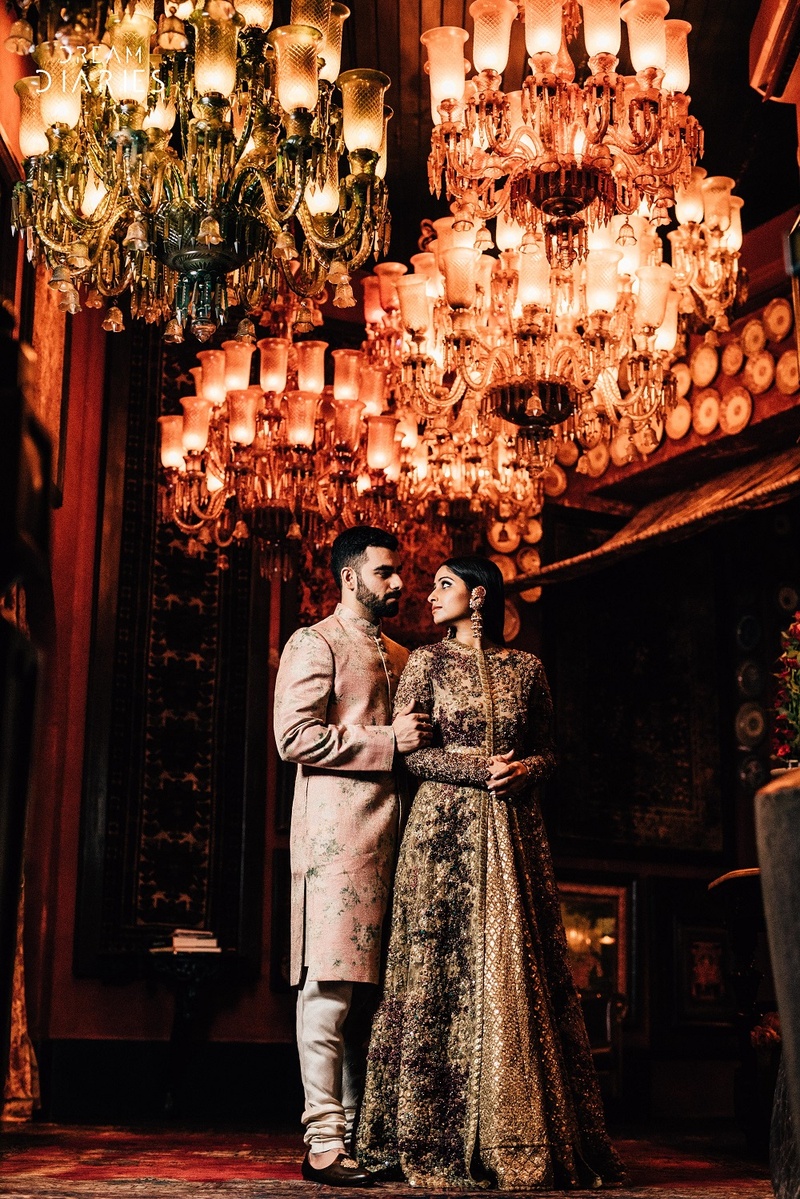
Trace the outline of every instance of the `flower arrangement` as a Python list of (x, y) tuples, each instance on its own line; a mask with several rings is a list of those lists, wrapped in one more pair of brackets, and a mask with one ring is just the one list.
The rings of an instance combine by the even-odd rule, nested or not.
[(789, 628), (781, 633), (782, 652), (778, 660), (776, 675), (778, 685), (775, 700), (775, 714), (773, 734), (773, 753), (783, 763), (800, 758), (800, 610), (794, 616)]

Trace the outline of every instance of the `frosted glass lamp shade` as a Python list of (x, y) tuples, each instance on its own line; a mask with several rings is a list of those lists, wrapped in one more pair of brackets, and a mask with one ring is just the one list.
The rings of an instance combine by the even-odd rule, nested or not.
[(551, 296), (550, 266), (543, 248), (537, 248), (530, 252), (520, 253), (517, 298), (524, 307), (532, 305), (538, 308), (545, 308), (550, 304)]
[(343, 99), (343, 134), (346, 147), (350, 153), (360, 150), (370, 150), (379, 156), (384, 132), (384, 95), (390, 84), (390, 77), (379, 71), (368, 69), (356, 69), (345, 72), (339, 76), (338, 83)]
[(385, 178), (388, 165), (388, 124), (393, 115), (393, 110), (389, 105), (384, 105), (383, 116), (383, 132), (380, 150), (378, 160), (375, 167), (375, 175), (379, 178)]
[(562, 35), (562, 5), (559, 0), (525, 0), (524, 13), (525, 17), (525, 34), (526, 48), (530, 57), (543, 52), (557, 57), (561, 45)]
[(306, 25), (316, 28), (324, 38), (327, 32), (332, 8), (331, 0), (292, 0), (290, 12), (290, 20), (292, 25)]
[(311, 448), (314, 443), (315, 425), (318, 396), (310, 393), (298, 390), (286, 393), (286, 438), (289, 445), (300, 448)]
[(317, 28), (302, 23), (275, 28), (268, 37), (275, 49), (277, 62), (277, 89), (278, 101), (285, 112), (290, 113), (303, 110), (311, 111), (316, 107), (318, 96), (318, 75), (317, 62), (322, 36)]
[(405, 264), (397, 262), (384, 262), (376, 264), (374, 272), (378, 278), (380, 289), (380, 300), (382, 308), (387, 312), (396, 311), (399, 307), (399, 301), (396, 284), (399, 279), (406, 274), (407, 268)]
[(663, 82), (664, 89), (673, 93), (688, 93), (690, 81), (690, 66), (687, 39), (692, 27), (690, 22), (674, 19), (665, 21), (666, 49), (666, 67)]
[(332, 352), (332, 357), (334, 361), (334, 373), (333, 394), (335, 400), (356, 400), (359, 395), (359, 384), (361, 371), (364, 363), (363, 351), (350, 349), (339, 349)]
[(225, 353), (225, 383), (226, 391), (248, 388), (250, 380), (250, 371), (251, 359), (255, 348), (251, 343), (233, 340), (223, 342), (222, 347)]
[(19, 79), (14, 85), (20, 105), (19, 144), (23, 159), (49, 153), (49, 145), (40, 108), (39, 89), (40, 77), (35, 75)]
[(158, 129), (164, 132), (169, 132), (172, 128), (176, 119), (176, 110), (173, 101), (165, 101), (161, 96), (152, 108), (146, 115), (143, 121), (143, 129), (151, 128)]
[(602, 54), (608, 54), (616, 57), (619, 51), (621, 38), (620, 15), (620, 0), (581, 0), (583, 11), (583, 26), (586, 51), (590, 58)]
[(317, 397), (321, 395), (325, 385), (325, 373), (324, 356), (329, 344), (323, 341), (311, 340), (296, 343), (298, 387), (300, 391), (313, 394)]
[(497, 216), (495, 235), (495, 240), (498, 250), (502, 251), (509, 250), (515, 251), (519, 249), (525, 233), (525, 228), (509, 217), (504, 208)]
[(473, 62), (476, 72), (492, 71), (502, 75), (508, 60), (510, 42), (511, 26), (517, 15), (517, 6), (510, 0), (473, 0), (469, 10), (474, 23), (472, 52)]
[(367, 464), (369, 469), (374, 471), (387, 469), (392, 463), (395, 457), (395, 435), (398, 419), (389, 415), (382, 415), (368, 417)]
[(158, 420), (160, 431), (160, 453), (161, 463), (164, 468), (181, 470), (185, 468), (183, 441), (183, 417), (180, 415), (160, 416)]
[(666, 67), (666, 46), (665, 17), (669, 9), (668, 0), (627, 0), (621, 10), (621, 17), (627, 24), (630, 55), (632, 64), (637, 73), (653, 68), (664, 71)]
[(678, 335), (678, 328), (680, 293), (672, 287), (668, 293), (664, 318), (657, 330), (654, 343), (654, 349), (658, 352), (671, 353), (675, 347)]
[(639, 289), (636, 301), (636, 321), (641, 326), (657, 330), (663, 321), (666, 313), (667, 300), (673, 278), (672, 266), (662, 263), (657, 265), (639, 267), (636, 273), (639, 284)]
[(428, 298), (434, 300), (443, 294), (441, 275), (438, 268), (435, 255), (429, 251), (412, 255), (410, 260), (414, 273), (425, 278)]
[(248, 27), (258, 27), (265, 31), (269, 29), (272, 23), (273, 15), (273, 0), (236, 0), (236, 10), (244, 19)]
[(203, 398), (218, 406), (224, 402), (226, 393), (226, 354), (224, 350), (206, 350), (198, 352), (197, 356), (202, 368), (200, 393)]
[(589, 251), (586, 260), (586, 269), (585, 281), (587, 310), (591, 313), (605, 312), (610, 313), (615, 309), (618, 296), (618, 264), (622, 257), (621, 251), (609, 249), (596, 249)]
[(274, 337), (259, 340), (256, 345), (260, 352), (260, 386), (264, 393), (279, 394), (285, 390), (287, 378), (288, 357), (290, 345), (289, 339)]
[(309, 212), (313, 215), (335, 215), (339, 208), (339, 179), (338, 160), (335, 153), (329, 153), (327, 163), (326, 177), (322, 186), (318, 186), (315, 179), (310, 180), (305, 189), (304, 199)]
[(182, 398), (181, 403), (183, 410), (182, 439), (184, 449), (187, 453), (194, 452), (201, 452), (206, 446), (208, 440), (211, 403), (207, 400), (194, 396)]
[(362, 424), (361, 419), (365, 407), (359, 399), (334, 399), (333, 403), (334, 411), (334, 424), (333, 435), (336, 448), (354, 454), (358, 449), (360, 440)]
[(105, 186), (90, 166), (86, 179), (86, 184), (80, 204), (80, 209), (84, 216), (89, 217), (93, 215), (108, 192)]
[(377, 276), (373, 275), (364, 276), (362, 281), (363, 291), (363, 308), (365, 320), (368, 324), (377, 324), (381, 322), (385, 314), (384, 310), (380, 302), (380, 282)]
[(256, 428), (256, 416), (258, 404), (258, 395), (247, 389), (237, 389), (229, 392), (227, 399), (228, 408), (229, 438), (231, 443), (238, 446), (246, 446), (251, 445), (255, 438)]
[(82, 93), (80, 83), (82, 64), (81, 56), (77, 54), (70, 56), (56, 43), (41, 43), (34, 52), (33, 56), (38, 68), (39, 88), (38, 92), (41, 117), (45, 127), (62, 124), (74, 129), (80, 118)]
[(727, 250), (733, 253), (737, 253), (741, 250), (743, 239), (741, 212), (744, 202), (742, 198), (732, 194), (729, 198), (730, 210), (730, 220), (729, 227), (724, 239)]
[(735, 182), (732, 178), (723, 176), (710, 176), (703, 181), (701, 185), (704, 205), (704, 222), (710, 229), (718, 229), (724, 232), (729, 228), (731, 216), (731, 192)]
[(385, 404), (387, 369), (381, 366), (367, 365), (361, 370), (358, 396), (359, 400), (364, 406), (364, 417), (377, 416), (383, 413)]
[(426, 281), (422, 275), (413, 274), (404, 276), (397, 280), (396, 287), (399, 299), (401, 318), (406, 329), (413, 333), (423, 332), (427, 328), (429, 321), (429, 305)]
[(320, 51), (320, 56), (323, 64), (320, 70), (320, 78), (334, 84), (338, 78), (341, 66), (341, 59), (344, 21), (350, 16), (350, 10), (342, 3), (333, 3), (330, 7), (330, 14), (327, 27), (327, 32), (323, 32), (323, 39)]
[(466, 75), (465, 71), (464, 46), (469, 37), (467, 31), (457, 26), (443, 26), (423, 32), (420, 40), (428, 51), (428, 70), (430, 85), (432, 110), (438, 115), (438, 107), (445, 99), (460, 102), (464, 92)]
[(461, 309), (468, 309), (475, 303), (477, 266), (480, 255), (474, 249), (454, 246), (442, 253), (440, 257), (445, 279), (445, 293), (448, 305), (452, 308)]
[(150, 39), (156, 27), (152, 18), (135, 11), (133, 16), (125, 15), (120, 18), (110, 17), (107, 26), (112, 50), (106, 63), (108, 91), (116, 103), (131, 102), (145, 104), (150, 83)]
[(686, 187), (676, 189), (675, 198), (675, 214), (680, 225), (692, 222), (699, 224), (703, 221), (704, 207), (702, 184), (707, 174), (706, 169), (696, 166), (692, 171), (691, 180)]

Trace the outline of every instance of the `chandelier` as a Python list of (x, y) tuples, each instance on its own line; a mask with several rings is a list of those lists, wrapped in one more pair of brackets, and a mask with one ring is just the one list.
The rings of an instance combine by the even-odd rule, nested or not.
[[(476, 75), (467, 81), (463, 54), (468, 32), (452, 25), (430, 30), (421, 36), (427, 50), (434, 127), (429, 167), (431, 189), (439, 193), (442, 177), (460, 229), (502, 213), (523, 226), (529, 238), (542, 234), (548, 260), (566, 267), (587, 254), (587, 230), (608, 223), (615, 214), (631, 214), (643, 208), (655, 224), (668, 223), (676, 187), (689, 182), (693, 165), (702, 152), (702, 129), (689, 113), (687, 36), (691, 27), (686, 21), (666, 20), (668, 0), (629, 0), (620, 8), (619, 0), (582, 0), (583, 30), (590, 75), (577, 83), (575, 66), (567, 48), (581, 24), (577, 0), (473, 0), (469, 10), (474, 22), (472, 54)], [(531, 72), (518, 90), (502, 91), (502, 76), (507, 64), (512, 23), (522, 15)], [(617, 74), (621, 16), (627, 27), (630, 54), (635, 76)]]
[(682, 292), (682, 310), (692, 314), (697, 327), (710, 327), (719, 332), (728, 331), (729, 314), (735, 302), (746, 297), (746, 280), (739, 269), (739, 253), (742, 243), (741, 211), (744, 200), (732, 194), (734, 180), (724, 176), (707, 177), (704, 168), (695, 167), (688, 185), (676, 192), (675, 211), (679, 223), (677, 229), (668, 233), (676, 284)]
[(327, 281), (335, 287), (334, 305), (353, 305), (350, 273), (387, 247), (389, 232), (385, 175), (388, 76), (373, 70), (340, 71), (342, 31), (349, 9), (330, 0), (292, 0), (290, 24), (271, 29), (273, 0), (199, 0), (165, 0), (156, 24), (153, 0), (137, 0), (107, 8), (98, 0), (20, 0), (21, 17), (14, 24), (5, 46), (18, 54), (33, 52), (37, 72), (15, 84), (21, 106), (20, 137), (25, 173), (13, 196), (13, 223), (24, 238), (30, 260), (47, 262), (66, 311), (78, 312), (82, 292), (89, 307), (112, 301), (104, 328), (121, 329), (123, 317), (113, 300), (130, 291), (132, 313), (152, 322), (166, 320), (165, 339), (180, 342), (186, 327), (203, 342), (227, 319), (230, 305), (258, 312), (286, 287), (303, 300), (319, 294)]

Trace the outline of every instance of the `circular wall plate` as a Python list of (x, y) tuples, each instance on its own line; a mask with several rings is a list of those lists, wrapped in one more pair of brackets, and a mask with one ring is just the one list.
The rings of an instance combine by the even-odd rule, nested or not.
[(559, 442), (556, 451), (556, 461), (561, 465), (565, 467), (573, 466), (577, 460), (580, 452), (578, 447), (574, 441), (569, 438)]
[(767, 725), (766, 714), (762, 706), (755, 702), (747, 702), (740, 707), (735, 718), (735, 731), (740, 744), (747, 748), (752, 748), (759, 743), (765, 734)]
[(746, 699), (754, 699), (762, 693), (764, 686), (764, 672), (759, 663), (753, 659), (748, 659), (740, 664), (736, 676), (739, 693)]
[(736, 434), (746, 427), (752, 415), (752, 399), (747, 389), (741, 386), (736, 386), (726, 393), (721, 400), (719, 414), (719, 424), (723, 433), (731, 435)]
[(709, 436), (716, 429), (719, 418), (720, 397), (718, 392), (712, 388), (706, 388), (698, 393), (694, 400), (693, 407), (692, 424), (696, 433), (701, 436)]
[(541, 541), (543, 534), (543, 529), (541, 521), (534, 517), (528, 519), (522, 534), (522, 539), (526, 544), (533, 545), (537, 544)]
[(487, 540), (491, 548), (500, 554), (510, 554), (515, 552), (519, 545), (521, 538), (519, 530), (516, 524), (510, 521), (494, 521), (490, 525), (486, 534)]
[(749, 754), (739, 763), (737, 772), (741, 783), (750, 790), (755, 791), (761, 788), (768, 779), (768, 772), (766, 764), (757, 756)]
[(600, 442), (599, 444), (586, 451), (587, 473), (591, 478), (597, 478), (603, 475), (609, 466), (610, 458), (610, 454), (608, 446), (606, 442)]
[(787, 336), (793, 326), (793, 315), (792, 306), (786, 298), (775, 298), (767, 305), (762, 314), (762, 318), (767, 335), (771, 342), (780, 342)]
[(779, 588), (777, 595), (777, 600), (779, 608), (784, 612), (793, 613), (797, 611), (800, 603), (800, 599), (797, 588), (790, 584), (785, 584)]
[(724, 374), (728, 376), (734, 376), (741, 370), (744, 360), (744, 352), (739, 340), (735, 340), (727, 343), (723, 348), (721, 358), (721, 367)]
[(489, 560), (495, 563), (499, 568), (505, 583), (513, 581), (517, 576), (517, 569), (513, 558), (507, 554), (501, 553), (489, 554)]
[(527, 589), (518, 593), (520, 599), (527, 603), (535, 603), (540, 599), (542, 592), (542, 586)]
[(505, 605), (504, 632), (504, 638), (507, 643), (515, 640), (519, 633), (521, 628), (521, 618), (519, 612), (514, 604), (511, 600), (506, 600)]
[(766, 344), (766, 332), (762, 323), (758, 318), (753, 318), (746, 323), (741, 332), (740, 336), (742, 347), (746, 356), (749, 357), (760, 352)]
[(747, 614), (740, 618), (736, 628), (736, 639), (738, 647), (745, 652), (750, 652), (759, 644), (761, 637), (761, 626), (757, 617), (752, 614)]
[(800, 371), (798, 367), (798, 357), (795, 349), (788, 349), (781, 354), (776, 365), (775, 380), (778, 391), (784, 395), (792, 395), (800, 389)]
[(680, 399), (677, 403), (667, 414), (665, 424), (666, 433), (669, 438), (676, 440), (683, 438), (688, 432), (692, 425), (692, 407), (686, 400)]
[(562, 467), (557, 464), (552, 464), (544, 473), (542, 477), (543, 488), (545, 495), (551, 498), (555, 498), (563, 494), (567, 488), (567, 479), (566, 474)]
[(530, 575), (535, 573), (540, 569), (541, 563), (541, 556), (538, 550), (531, 546), (525, 546), (519, 550), (516, 556), (516, 563), (517, 571), (522, 575)]
[(704, 342), (694, 350), (690, 362), (690, 368), (692, 380), (697, 387), (705, 388), (712, 382), (718, 373), (719, 365), (719, 356), (716, 347)]
[(670, 369), (676, 380), (676, 387), (678, 396), (682, 398), (686, 396), (691, 388), (692, 382), (692, 377), (689, 365), (684, 361), (678, 361), (673, 364)]
[(767, 350), (763, 350), (749, 358), (745, 366), (743, 376), (744, 382), (752, 393), (757, 395), (766, 392), (771, 386), (775, 377), (775, 360), (772, 354)]

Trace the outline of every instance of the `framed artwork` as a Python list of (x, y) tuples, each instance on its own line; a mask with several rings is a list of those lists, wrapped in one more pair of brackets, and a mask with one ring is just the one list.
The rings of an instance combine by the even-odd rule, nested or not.
[(679, 1025), (731, 1025), (735, 1012), (735, 1000), (729, 984), (729, 933), (723, 928), (710, 926), (686, 925), (678, 922), (676, 926), (677, 990), (676, 1016)]
[(584, 994), (624, 995), (628, 994), (628, 891), (624, 885), (602, 885), (575, 883), (559, 883), (562, 920), (566, 934), (569, 964), (578, 990)]

